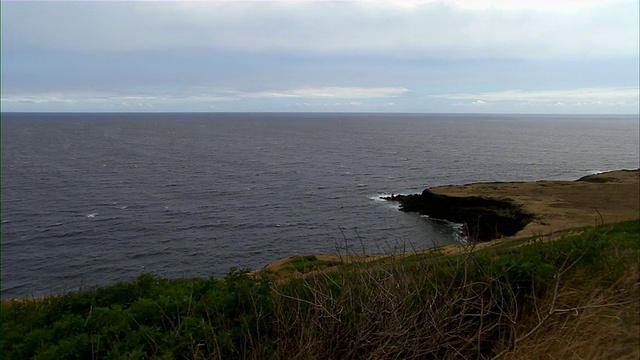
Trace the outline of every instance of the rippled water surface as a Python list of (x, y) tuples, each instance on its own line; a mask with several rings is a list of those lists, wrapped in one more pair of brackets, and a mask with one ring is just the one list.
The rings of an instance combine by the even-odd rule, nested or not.
[(287, 255), (347, 251), (376, 253), (454, 243), (450, 229), (413, 214), (401, 213), (394, 205), (378, 200), (381, 194), (421, 192), (425, 187), (483, 181), (526, 181), (544, 179), (572, 180), (595, 172), (639, 166), (638, 117), (608, 116), (313, 114), (2, 114), (2, 298), (52, 294), (133, 279), (143, 271), (173, 278), (222, 275), (232, 267), (258, 268)]

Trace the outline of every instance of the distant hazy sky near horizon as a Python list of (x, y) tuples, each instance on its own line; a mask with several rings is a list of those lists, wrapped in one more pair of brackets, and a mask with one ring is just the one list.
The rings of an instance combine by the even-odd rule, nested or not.
[(390, 112), (638, 114), (640, 106), (640, 6), (637, 0), (554, 1), (550, 0), (456, 1), (342, 1), (232, 2), (210, 1), (182, 2), (154, 1), (133, 2), (79, 1), (1, 1), (1, 111), (201, 111)]

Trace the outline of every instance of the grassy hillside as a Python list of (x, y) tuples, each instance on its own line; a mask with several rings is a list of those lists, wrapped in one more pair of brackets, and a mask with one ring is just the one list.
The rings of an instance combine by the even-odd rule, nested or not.
[(143, 273), (136, 280), (90, 291), (43, 299), (2, 302), (2, 359), (123, 358), (308, 359), (381, 358), (545, 358), (622, 358), (637, 359), (640, 355), (639, 287), (640, 221), (634, 220), (610, 225), (582, 229), (552, 241), (536, 238), (505, 242), (478, 250), (470, 248), (454, 255), (437, 249), (424, 253), (363, 261), (349, 260), (324, 260), (314, 256), (294, 258), (278, 270), (252, 275), (245, 271), (233, 270), (223, 279), (167, 280)]

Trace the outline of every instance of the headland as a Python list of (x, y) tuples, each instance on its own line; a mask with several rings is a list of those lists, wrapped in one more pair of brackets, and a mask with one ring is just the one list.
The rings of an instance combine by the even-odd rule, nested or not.
[(465, 224), (470, 237), (482, 241), (505, 237), (521, 237), (539, 235), (547, 235), (565, 229), (640, 218), (640, 170), (621, 170), (589, 175), (573, 181), (497, 182), (450, 186), (444, 186), (427, 189), (421, 194), (392, 196), (384, 199), (399, 202), (403, 211), (416, 212), (440, 219)]

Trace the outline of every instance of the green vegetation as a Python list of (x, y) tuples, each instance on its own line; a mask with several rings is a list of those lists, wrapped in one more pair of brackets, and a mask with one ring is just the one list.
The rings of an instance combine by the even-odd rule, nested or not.
[[(224, 279), (167, 280), (143, 273), (135, 281), (89, 291), (42, 299), (4, 302), (2, 308), (2, 359), (89, 359), (202, 358), (225, 359), (465, 358), (517, 357), (539, 358), (569, 354), (586, 357), (616, 354), (615, 358), (639, 358), (639, 286), (640, 220), (587, 229), (581, 234), (550, 241), (531, 239), (448, 256), (437, 251), (409, 256), (392, 256), (382, 260), (341, 265), (337, 262), (323, 261), (314, 256), (297, 257), (282, 267), (299, 275), (287, 281), (271, 282), (269, 273), (254, 277), (244, 270), (231, 270)], [(581, 344), (562, 331), (582, 334)], [(333, 271), (312, 271), (331, 266)]]
[(294, 257), (284, 266), (278, 272), (292, 272), (307, 273), (311, 271), (318, 270), (342, 264), (342, 261), (336, 261), (322, 260), (318, 259), (316, 255), (310, 255), (306, 256), (298, 256)]

